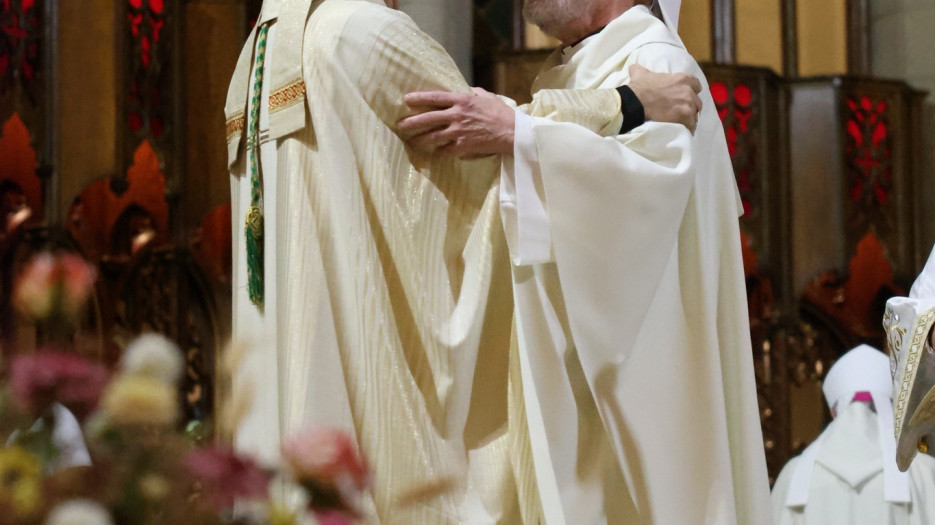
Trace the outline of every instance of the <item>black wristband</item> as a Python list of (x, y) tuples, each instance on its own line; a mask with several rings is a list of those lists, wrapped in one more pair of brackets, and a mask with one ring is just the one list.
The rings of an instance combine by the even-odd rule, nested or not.
[(621, 98), (621, 110), (623, 117), (623, 121), (620, 132), (622, 134), (626, 133), (645, 123), (645, 116), (643, 106), (631, 88), (627, 85), (616, 88)]

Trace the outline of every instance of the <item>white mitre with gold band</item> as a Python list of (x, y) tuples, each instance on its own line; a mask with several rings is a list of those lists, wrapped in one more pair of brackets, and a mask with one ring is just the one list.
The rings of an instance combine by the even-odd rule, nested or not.
[(897, 446), (897, 460), (900, 470), (906, 471), (917, 452), (923, 437), (935, 429), (935, 353), (930, 342), (930, 336), (935, 320), (935, 253), (934, 251), (913, 286), (908, 297), (894, 297), (887, 302), (883, 323), (886, 333), (894, 391), (893, 404), (895, 435)]

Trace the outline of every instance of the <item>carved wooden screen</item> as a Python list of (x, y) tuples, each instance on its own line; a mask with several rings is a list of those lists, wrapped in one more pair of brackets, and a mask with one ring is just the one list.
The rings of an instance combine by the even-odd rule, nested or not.
[[(882, 316), (883, 287), (893, 293), (906, 286), (917, 272), (929, 247), (922, 247), (916, 225), (919, 208), (917, 187), (920, 175), (918, 139), (921, 96), (903, 83), (860, 78), (832, 77), (798, 81), (791, 85), (792, 102), (793, 148), (792, 167), (797, 209), (794, 233), (796, 250), (815, 254), (801, 266), (795, 280), (805, 292), (807, 300), (841, 325), (846, 345), (867, 341), (883, 348), (877, 308)], [(885, 269), (862, 276), (861, 281), (877, 288), (859, 292), (851, 286), (851, 296), (830, 299), (836, 292), (831, 288), (820, 289), (811, 281), (824, 272), (834, 269), (843, 274), (854, 257), (868, 265), (871, 257), (886, 265)], [(824, 252), (810, 252), (811, 241), (820, 241)], [(814, 193), (817, 188), (826, 188), (821, 201)], [(821, 231), (816, 231), (815, 224), (822, 225)]]
[[(212, 415), (213, 363), (219, 339), (213, 301), (186, 247), (187, 239), (179, 221), (178, 191), (184, 179), (182, 171), (181, 79), (177, 59), (181, 46), (180, 0), (123, 0), (117, 2), (118, 52), (124, 54), (119, 73), (117, 142), (120, 165), (116, 175), (90, 184), (76, 195), (59, 195), (62, 178), (51, 167), (60, 162), (55, 140), (64, 125), (56, 113), (55, 94), (50, 81), (57, 67), (57, 3), (53, 0), (0, 0), (0, 159), (0, 192), (5, 206), (0, 237), (0, 275), (0, 330), (5, 354), (15, 350), (11, 339), (39, 342), (53, 334), (18, 321), (9, 306), (9, 292), (19, 264), (32, 252), (48, 248), (78, 251), (100, 268), (92, 306), (78, 333), (66, 334), (75, 344), (76, 350), (112, 363), (119, 359), (119, 349), (133, 336), (148, 329), (161, 332), (177, 340), (185, 353), (187, 365), (182, 394), (188, 419), (201, 420)], [(62, 224), (54, 207), (60, 202), (69, 202)], [(23, 207), (31, 212), (24, 221), (19, 212)]]
[(50, 37), (54, 30), (55, 2), (46, 0), (0, 0), (0, 160), (0, 269), (0, 339), (4, 344), (4, 353), (11, 351), (15, 319), (9, 299), (14, 273), (31, 251), (30, 246), (43, 236), (37, 229), (44, 221), (49, 212), (48, 186), (55, 143), (50, 123), (54, 116), (51, 62), (55, 42)]
[[(123, 252), (111, 250), (112, 300), (121, 307), (113, 318), (114, 326), (136, 333), (153, 330), (168, 335), (180, 345), (186, 358), (186, 372), (182, 380), (182, 399), (188, 421), (203, 421), (212, 415), (214, 403), (214, 364), (220, 340), (213, 296), (190, 252), (180, 196), (185, 186), (185, 138), (183, 64), (184, 31), (183, 4), (180, 0), (121, 0), (124, 20), (122, 58), (123, 136), (120, 147), (127, 168), (111, 180), (110, 189), (119, 197), (138, 191), (120, 213), (111, 233), (112, 238), (124, 245), (130, 236), (130, 258), (121, 257)], [(137, 224), (150, 220), (154, 238), (147, 247), (134, 253), (135, 243), (142, 236), (130, 217), (127, 224), (118, 222), (137, 209)], [(135, 173), (141, 183), (132, 182)]]

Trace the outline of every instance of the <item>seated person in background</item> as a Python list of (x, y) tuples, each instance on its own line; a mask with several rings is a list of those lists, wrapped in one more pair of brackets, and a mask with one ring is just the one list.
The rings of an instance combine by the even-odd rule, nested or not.
[(895, 460), (891, 407), (892, 389), (885, 355), (870, 346), (861, 345), (844, 354), (829, 371), (823, 385), (823, 393), (835, 419), (801, 455), (792, 459), (783, 469), (772, 492), (774, 525), (880, 525), (897, 524), (918, 525), (935, 523), (935, 459), (927, 456), (919, 457), (908, 472), (899, 472)]

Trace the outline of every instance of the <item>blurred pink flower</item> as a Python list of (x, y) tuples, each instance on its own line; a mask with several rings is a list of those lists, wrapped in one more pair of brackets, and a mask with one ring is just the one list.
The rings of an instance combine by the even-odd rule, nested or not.
[(106, 368), (76, 355), (53, 352), (40, 352), (35, 354), (13, 357), (10, 369), (10, 386), (14, 399), (26, 409), (37, 415), (46, 409), (51, 403), (56, 401), (69, 408), (81, 420), (96, 408), (102, 392), (108, 381), (109, 374)]
[(43, 252), (33, 257), (17, 278), (14, 294), (14, 303), (18, 310), (24, 314), (39, 319), (46, 318), (54, 314), (61, 314), (72, 319), (78, 315), (90, 296), (96, 276), (96, 270), (79, 256), (67, 253), (56, 255), (49, 252)]
[(315, 517), (318, 525), (352, 525), (355, 521), (355, 517), (344, 512), (333, 510), (329, 510), (330, 511), (315, 512)]
[(310, 477), (320, 481), (332, 480), (340, 476), (348, 475), (358, 488), (366, 488), (368, 481), (367, 469), (356, 453), (354, 442), (344, 431), (331, 428), (316, 428), (303, 431), (286, 441), (283, 447), (283, 454), (296, 479), (301, 481)]
[(238, 456), (232, 451), (216, 446), (211, 446), (190, 451), (184, 459), (184, 464), (189, 473), (202, 481), (202, 489), (207, 505), (218, 512), (231, 507), (237, 499), (263, 500), (267, 499), (270, 476), (259, 467), (252, 459)]
[(58, 258), (63, 286), (63, 306), (66, 312), (76, 314), (82, 309), (90, 296), (97, 275), (95, 268), (90, 265), (82, 258), (76, 255), (65, 253)]
[(336, 429), (328, 428), (316, 428), (303, 431), (286, 441), (283, 447), (283, 455), (296, 481), (309, 492), (311, 509), (335, 519), (334, 513), (324, 512), (333, 510), (353, 516), (357, 515), (355, 502), (360, 491), (369, 485), (369, 474), (366, 466), (356, 453), (354, 443), (348, 434)]

